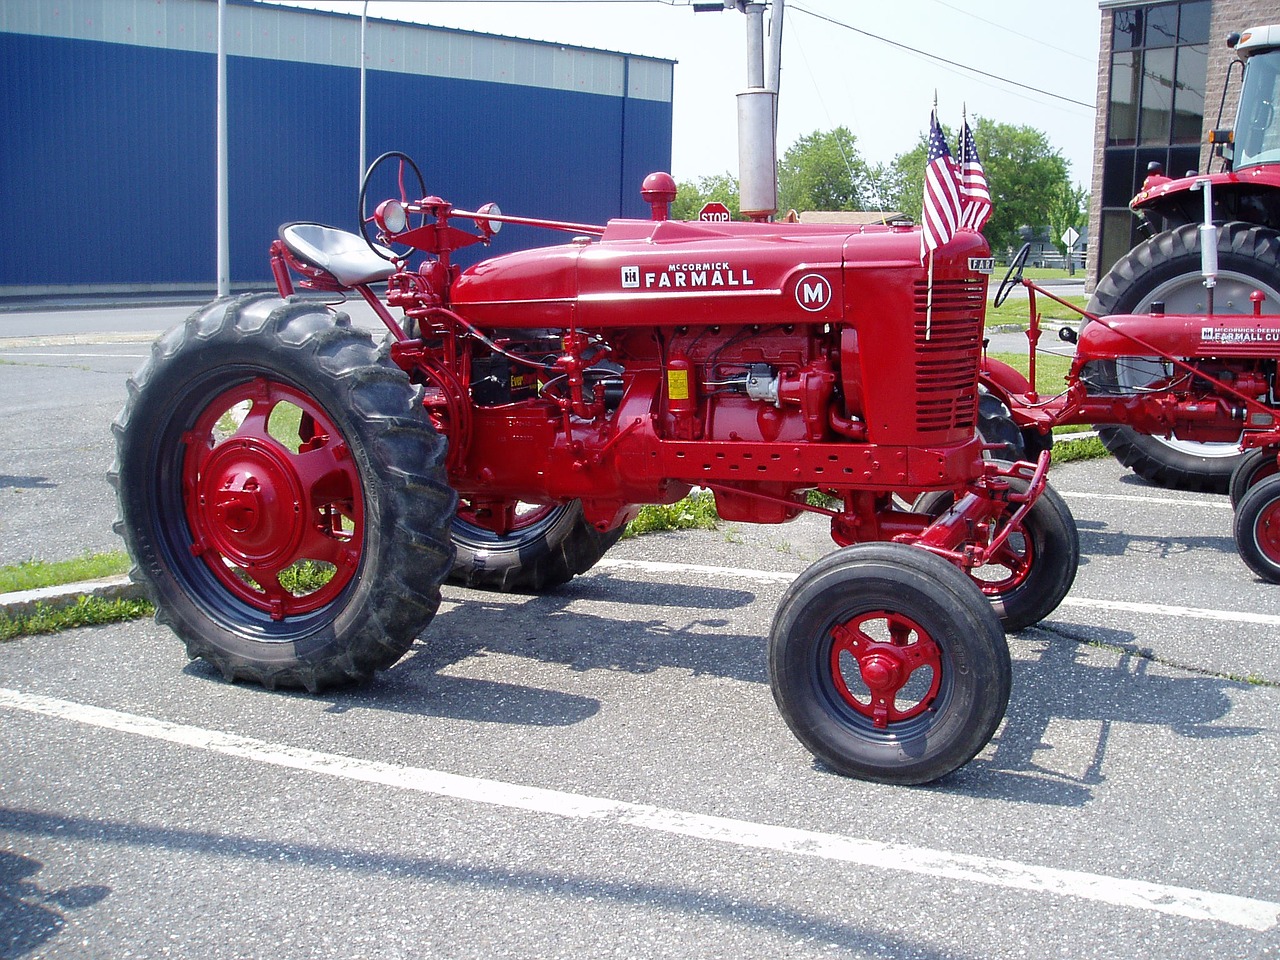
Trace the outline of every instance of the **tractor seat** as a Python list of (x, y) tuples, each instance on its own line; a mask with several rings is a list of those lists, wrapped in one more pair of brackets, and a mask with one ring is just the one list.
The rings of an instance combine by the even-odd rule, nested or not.
[(380, 246), (387, 259), (377, 253), (358, 235), (314, 222), (295, 222), (283, 225), (279, 230), (279, 237), (293, 256), (312, 267), (328, 272), (343, 286), (351, 287), (386, 279), (394, 273), (397, 267), (388, 259), (394, 256), (391, 250)]

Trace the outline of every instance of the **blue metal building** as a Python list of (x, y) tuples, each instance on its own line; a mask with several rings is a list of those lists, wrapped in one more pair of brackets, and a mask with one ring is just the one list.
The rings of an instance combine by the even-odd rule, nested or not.
[[(24, 0), (0, 5), (0, 297), (44, 293), (211, 289), (216, 276), (215, 145), (217, 4), (211, 0)], [(369, 20), (366, 38), (367, 157), (395, 148), (417, 159), (429, 191), (468, 209), (494, 199), (508, 212), (585, 222), (649, 214), (638, 193), (644, 175), (670, 166), (672, 61), (387, 21)], [(359, 166), (359, 17), (235, 1), (226, 7), (231, 275), (233, 287), (270, 285), (267, 249), (281, 222), (312, 219), (355, 230)], [(526, 229), (503, 232), (500, 250), (554, 241), (556, 237)]]

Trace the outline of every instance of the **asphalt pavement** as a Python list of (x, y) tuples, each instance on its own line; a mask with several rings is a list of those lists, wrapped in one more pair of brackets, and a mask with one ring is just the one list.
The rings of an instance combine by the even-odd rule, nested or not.
[[(1069, 597), (1044, 623), (1009, 637), (1015, 682), (1006, 722), (976, 760), (935, 786), (905, 789), (842, 779), (815, 762), (788, 732), (768, 693), (764, 639), (788, 581), (832, 547), (820, 519), (622, 540), (590, 573), (544, 596), (507, 596), (447, 587), (441, 611), (403, 661), (363, 687), (313, 697), (226, 683), (158, 624), (140, 621), (0, 644), (0, 957), (594, 957), (1179, 958), (1280, 956), (1280, 788), (1273, 759), (1280, 744), (1280, 587), (1257, 581), (1235, 554), (1227, 498), (1150, 488), (1108, 459), (1055, 467), (1051, 480), (1076, 515), (1082, 567)], [(6, 417), (0, 563), (113, 548), (109, 426), (146, 344), (84, 340), (49, 324), (44, 343), (0, 341), (0, 409)]]

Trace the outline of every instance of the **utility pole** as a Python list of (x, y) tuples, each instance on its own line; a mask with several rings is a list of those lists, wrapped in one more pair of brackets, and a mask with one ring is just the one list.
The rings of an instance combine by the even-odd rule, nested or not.
[[(722, 3), (694, 3), (694, 12), (711, 12), (734, 8), (747, 16), (747, 89), (738, 94), (739, 188), (741, 212), (752, 220), (765, 221), (777, 211), (776, 138), (778, 88), (780, 81), (781, 38), (784, 0), (772, 0), (771, 4), (756, 0), (722, 0)], [(764, 11), (770, 4), (772, 8), (770, 23), (770, 63), (766, 81)]]

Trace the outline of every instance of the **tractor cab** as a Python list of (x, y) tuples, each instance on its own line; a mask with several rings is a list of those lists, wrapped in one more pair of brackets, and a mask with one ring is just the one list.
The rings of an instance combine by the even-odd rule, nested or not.
[(1247, 30), (1235, 45), (1237, 55), (1245, 64), (1244, 77), (1236, 123), (1231, 142), (1225, 145), (1232, 168), (1238, 171), (1263, 164), (1280, 165), (1280, 120), (1277, 116), (1277, 105), (1280, 101), (1280, 24)]
[(1151, 164), (1141, 190), (1130, 203), (1131, 210), (1142, 218), (1152, 235), (1203, 219), (1202, 197), (1197, 185), (1208, 178), (1213, 184), (1214, 222), (1241, 221), (1280, 230), (1280, 116), (1276, 115), (1280, 97), (1280, 24), (1251, 28), (1227, 38), (1244, 70), (1235, 127), (1213, 129), (1208, 137), (1213, 148), (1207, 172), (1172, 178), (1157, 164)]

